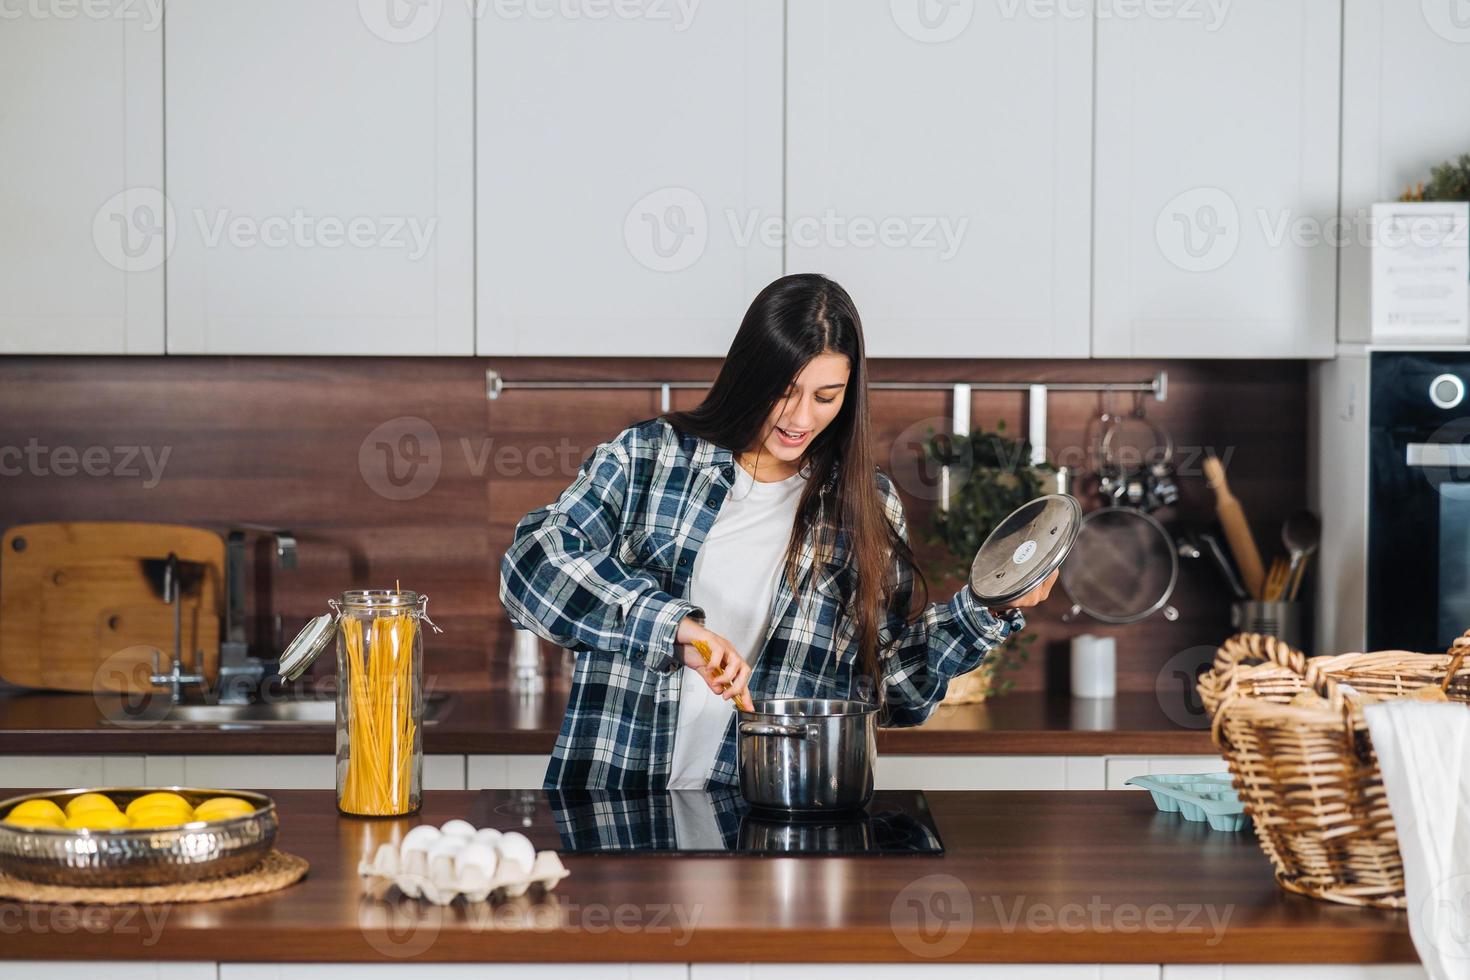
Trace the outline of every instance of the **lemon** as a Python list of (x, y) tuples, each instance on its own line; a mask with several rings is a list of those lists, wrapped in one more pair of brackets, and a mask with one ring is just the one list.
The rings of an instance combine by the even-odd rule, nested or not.
[(125, 829), (130, 826), (129, 818), (115, 809), (110, 810), (98, 808), (77, 813), (66, 820), (64, 826), (68, 829), (102, 830)]
[(178, 826), (192, 821), (194, 818), (191, 812), (169, 807), (153, 807), (140, 810), (125, 818), (134, 829), (151, 829)]
[(252, 814), (255, 809), (253, 805), (243, 800), (232, 797), (215, 797), (202, 802), (195, 810), (195, 818), (201, 820), (225, 820)]
[(81, 813), (95, 810), (118, 811), (117, 804), (110, 798), (100, 793), (84, 793), (75, 797), (66, 804), (65, 810), (67, 818)]
[(186, 800), (177, 794), (169, 792), (151, 792), (139, 797), (127, 804), (125, 811), (130, 818), (140, 811), (166, 805), (186, 815), (192, 814), (192, 808)]
[(48, 828), (61, 829), (64, 822), (52, 816), (41, 815), (23, 816), (7, 815), (4, 822), (14, 826), (37, 828)]
[(23, 802), (14, 807), (10, 812), (7, 819), (24, 818), (43, 818), (60, 823), (65, 817), (62, 810), (52, 801), (48, 799), (35, 799)]

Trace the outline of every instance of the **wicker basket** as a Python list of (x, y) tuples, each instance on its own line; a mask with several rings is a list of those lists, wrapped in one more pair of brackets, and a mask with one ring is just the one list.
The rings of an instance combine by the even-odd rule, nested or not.
[[(1470, 664), (1464, 664), (1470, 641), (1469, 632), (1445, 656), (1392, 651), (1312, 659), (1273, 637), (1247, 633), (1230, 638), (1218, 651), (1212, 669), (1200, 678), (1199, 693), (1212, 719), (1212, 736), (1228, 762), (1235, 784), (1281, 886), (1290, 891), (1343, 904), (1403, 908), (1403, 870), (1394, 827), (1380, 773), (1362, 713), (1362, 701), (1351, 692), (1381, 698), (1400, 697), (1436, 687), (1453, 700), (1470, 701)], [(1308, 689), (1321, 697), (1313, 703), (1290, 703)]]

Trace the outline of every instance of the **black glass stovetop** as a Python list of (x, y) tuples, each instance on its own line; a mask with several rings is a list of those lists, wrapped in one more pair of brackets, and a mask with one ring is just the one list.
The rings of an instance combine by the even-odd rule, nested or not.
[(736, 788), (716, 790), (684, 790), (653, 792), (587, 791), (482, 791), (467, 818), (476, 826), (521, 830), (537, 848), (579, 853), (782, 855), (863, 855), (942, 854), (944, 848), (922, 791), (877, 791), (862, 811), (816, 816), (766, 812), (750, 807)]

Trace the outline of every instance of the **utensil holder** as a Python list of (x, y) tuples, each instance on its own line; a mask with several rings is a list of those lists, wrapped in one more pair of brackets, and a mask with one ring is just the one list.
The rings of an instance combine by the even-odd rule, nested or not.
[(1303, 607), (1300, 602), (1283, 601), (1242, 600), (1233, 603), (1231, 609), (1231, 624), (1239, 632), (1260, 634), (1274, 637), (1297, 649), (1301, 649), (1303, 636)]

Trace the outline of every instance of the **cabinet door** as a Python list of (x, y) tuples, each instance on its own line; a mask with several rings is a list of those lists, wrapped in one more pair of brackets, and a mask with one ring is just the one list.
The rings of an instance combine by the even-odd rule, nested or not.
[(1340, 5), (1312, 0), (1280, 0), (1274, 3), (1163, 5), (1164, 15), (1100, 18), (1097, 31), (1093, 355), (1168, 357), (1328, 357), (1334, 350), (1335, 232), (1338, 142)]
[(479, 354), (528, 355), (724, 355), (746, 308), (757, 292), (781, 273), (780, 244), (768, 235), (781, 216), (782, 0), (713, 0), (700, 4), (614, 4), (597, 15), (574, 6), (491, 5), (477, 23), (477, 290)]
[(161, 353), (163, 349), (165, 222), (163, 199), (162, 4), (136, 5), (129, 17), (105, 4), (73, 6), (69, 17), (44, 5), (18, 4), (0, 16), (0, 89), (5, 93), (0, 118), (0, 226), (0, 353)]
[(472, 38), (469, 7), (463, 3), (404, 5), (408, 19), (386, 19), (395, 5), (256, 0), (246, 3), (169, 0), (166, 93), (168, 195), (176, 212), (177, 234), (168, 265), (168, 349), (170, 353), (314, 354), (468, 354), (473, 352)]
[(1429, 180), (1431, 168), (1470, 150), (1470, 101), (1461, 96), (1470, 86), (1470, 20), (1455, 17), (1464, 6), (1452, 0), (1436, 3), (1412, 4), (1388, 0), (1347, 0), (1343, 13), (1342, 208), (1346, 231), (1341, 258), (1339, 339), (1344, 342), (1367, 342), (1371, 338), (1369, 216), (1372, 203), (1395, 201), (1406, 188)]
[(863, 318), (868, 353), (877, 356), (1088, 356), (1089, 244), (1092, 21), (1088, 5), (1038, 18), (1011, 4), (852, 3), (848, 0), (790, 0), (788, 18), (787, 271), (827, 273), (848, 288)]

